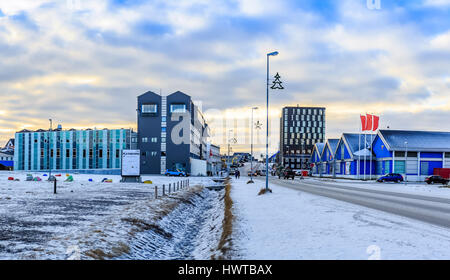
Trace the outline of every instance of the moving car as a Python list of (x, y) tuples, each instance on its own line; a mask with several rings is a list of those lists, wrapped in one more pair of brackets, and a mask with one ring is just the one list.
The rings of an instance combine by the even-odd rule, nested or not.
[(289, 170), (285, 170), (283, 176), (284, 180), (285, 179), (293, 178), (291, 179), (294, 180), (296, 175), (296, 172), (292, 170), (288, 169)]
[(182, 176), (187, 177), (188, 175), (185, 171), (179, 170), (178, 169), (174, 171), (168, 170), (166, 170), (165, 175), (166, 176)]
[(404, 181), (403, 176), (400, 174), (394, 173), (390, 173), (385, 175), (377, 179), (377, 182), (394, 182), (398, 183)]
[(426, 183), (429, 184), (439, 183), (445, 185), (447, 185), (449, 183), (449, 179), (446, 179), (438, 175), (434, 175), (427, 177), (425, 180)]

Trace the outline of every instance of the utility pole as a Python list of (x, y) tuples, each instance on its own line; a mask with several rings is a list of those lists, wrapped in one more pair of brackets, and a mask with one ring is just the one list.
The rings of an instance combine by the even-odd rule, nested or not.
[(49, 171), (49, 175), (48, 180), (50, 180), (52, 175), (51, 174), (52, 169), (51, 168), (51, 161), (50, 152), (51, 150), (50, 145), (50, 141), (52, 129), (52, 119), (49, 119), (50, 125), (50, 129), (48, 135), (48, 157)]
[(405, 168), (404, 166), (405, 170), (405, 183), (407, 186), (407, 161), (408, 145), (407, 147), (408, 143), (407, 141), (403, 142), (405, 143)]
[[(269, 171), (269, 163), (268, 148), (269, 128), (269, 60), (270, 56), (275, 56), (279, 54), (276, 50), (275, 52), (267, 53), (267, 71), (266, 92), (266, 175), (266, 191), (270, 190), (269, 189), (268, 187)], [(274, 86), (273, 89), (283, 89), (282, 85), (281, 87), (281, 82), (279, 82), (279, 86), (275, 88)], [(278, 78), (276, 79), (279, 80), (279, 75), (277, 74)]]
[(251, 119), (251, 160), (250, 158), (251, 164), (250, 177), (250, 181), (247, 182), (247, 184), (252, 183), (254, 183), (253, 179), (252, 181), (253, 173), (253, 127), (254, 123), (253, 118), (253, 112), (258, 109), (258, 107), (254, 107), (252, 108)]

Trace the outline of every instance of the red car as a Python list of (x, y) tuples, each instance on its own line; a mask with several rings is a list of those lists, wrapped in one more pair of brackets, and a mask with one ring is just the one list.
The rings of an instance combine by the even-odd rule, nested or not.
[(425, 180), (426, 183), (429, 184), (439, 183), (445, 185), (447, 185), (449, 183), (449, 179), (446, 179), (438, 175), (434, 175), (427, 177)]

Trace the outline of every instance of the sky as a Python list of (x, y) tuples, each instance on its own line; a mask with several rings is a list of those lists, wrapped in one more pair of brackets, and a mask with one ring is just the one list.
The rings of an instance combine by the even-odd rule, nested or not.
[[(279, 141), (278, 126), (282, 106), (326, 106), (326, 138), (335, 138), (346, 132), (358, 132), (359, 114), (372, 113), (381, 115), (381, 128), (450, 131), (450, 0), (235, 0), (180, 0), (174, 1), (88, 0), (0, 0), (0, 146), (20, 130), (45, 128), (49, 126), (49, 118), (67, 128), (136, 128), (136, 97), (149, 90), (166, 95), (179, 90), (191, 95), (203, 108), (206, 118), (215, 124), (220, 115), (235, 125), (237, 119), (248, 120), (252, 107), (259, 106), (254, 118), (265, 124), (266, 88), (266, 53), (277, 50), (280, 54), (270, 60), (271, 77), (279, 73), (285, 89), (270, 92), (271, 151), (275, 151)], [(249, 127), (234, 125), (233, 134), (248, 137)], [(216, 131), (213, 141), (224, 146), (223, 135), (219, 138)], [(264, 143), (264, 130), (257, 131), (259, 143)], [(235, 149), (247, 149), (246, 143)]]

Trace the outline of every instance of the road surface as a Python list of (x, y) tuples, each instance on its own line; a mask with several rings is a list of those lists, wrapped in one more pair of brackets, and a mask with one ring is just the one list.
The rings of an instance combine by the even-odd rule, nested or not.
[[(341, 186), (319, 181), (295, 179), (295, 181), (289, 180), (283, 180), (271, 177), (270, 182), (280, 186), (312, 194), (326, 197), (379, 210), (433, 224), (445, 227), (450, 229), (450, 199), (425, 196), (413, 194), (399, 193), (387, 191), (375, 190), (346, 186)], [(265, 177), (258, 177), (259, 180), (265, 180)]]

